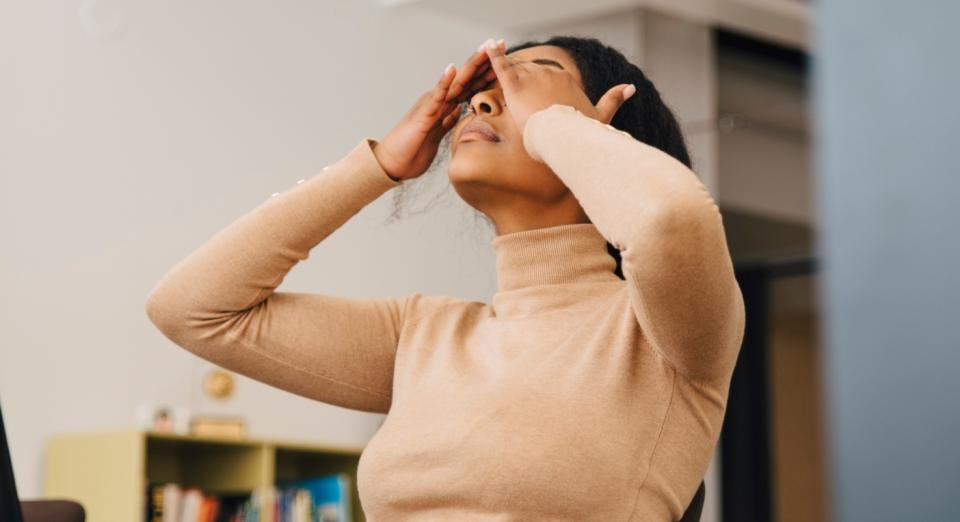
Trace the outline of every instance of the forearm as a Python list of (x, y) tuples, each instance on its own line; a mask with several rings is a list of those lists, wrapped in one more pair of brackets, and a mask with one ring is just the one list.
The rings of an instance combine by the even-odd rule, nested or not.
[(307, 258), (310, 250), (366, 205), (390, 188), (398, 185), (380, 169), (365, 139), (340, 160), (330, 165), (322, 172), (261, 204), (226, 227), (177, 264), (157, 283), (148, 296), (147, 309), (151, 317), (166, 328), (175, 329), (189, 327), (189, 321), (208, 321), (225, 318), (254, 306), (270, 295), (296, 263)]
[(726, 241), (720, 210), (706, 188), (689, 168), (664, 152), (561, 104), (531, 115), (524, 130), (524, 143), (532, 157), (545, 162), (573, 193), (598, 231), (621, 252), (622, 268), (637, 319), (652, 344), (679, 369), (690, 376), (707, 377), (722, 375), (732, 367), (743, 328), (743, 306)]

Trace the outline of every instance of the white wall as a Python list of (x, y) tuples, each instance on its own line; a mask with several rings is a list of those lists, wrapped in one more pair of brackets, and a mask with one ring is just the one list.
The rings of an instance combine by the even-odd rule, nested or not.
[[(133, 426), (135, 405), (146, 402), (181, 404), (198, 411), (246, 413), (254, 435), (364, 444), (383, 417), (306, 400), (242, 378), (236, 398), (222, 406), (202, 399), (199, 384), (206, 364), (165, 339), (146, 318), (143, 305), (149, 289), (172, 265), (241, 214), (340, 157), (364, 136), (382, 137), (422, 91), (431, 88), (448, 62), (461, 63), (490, 33), (463, 22), (385, 11), (372, 1), (180, 2), (49, 1), (0, 3), (0, 232), (2, 247), (0, 322), (0, 390), (19, 487), (24, 498), (42, 495), (42, 450), (49, 435), (60, 432)], [(489, 230), (470, 219), (472, 211), (451, 191), (429, 214), (383, 227), (391, 196), (382, 197), (312, 252), (310, 260), (295, 268), (281, 288), (362, 297), (399, 295), (416, 290), (486, 300), (495, 286)]]

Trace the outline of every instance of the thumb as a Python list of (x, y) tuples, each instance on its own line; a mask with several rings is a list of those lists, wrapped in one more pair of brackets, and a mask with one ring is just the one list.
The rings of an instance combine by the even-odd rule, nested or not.
[(622, 84), (613, 87), (604, 94), (597, 103), (596, 108), (603, 122), (609, 124), (621, 106), (637, 91), (633, 84)]

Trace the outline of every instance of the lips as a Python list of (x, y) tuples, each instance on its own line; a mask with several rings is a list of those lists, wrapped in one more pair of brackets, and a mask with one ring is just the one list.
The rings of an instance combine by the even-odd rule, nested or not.
[(496, 131), (490, 124), (482, 120), (474, 119), (463, 127), (460, 133), (459, 141), (472, 140), (482, 140), (494, 142), (500, 142), (499, 134)]

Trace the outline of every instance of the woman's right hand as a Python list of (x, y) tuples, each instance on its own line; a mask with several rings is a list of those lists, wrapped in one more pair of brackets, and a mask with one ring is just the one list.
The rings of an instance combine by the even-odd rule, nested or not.
[[(455, 126), (460, 116), (459, 107), (462, 102), (470, 99), (474, 93), (484, 88), (497, 79), (483, 46), (470, 56), (458, 72), (452, 64), (448, 66), (435, 86), (421, 95), (397, 125), (393, 127), (383, 139), (374, 144), (373, 153), (388, 176), (398, 181), (416, 178), (425, 172), (433, 162), (443, 136)], [(504, 46), (503, 39), (498, 44)]]

